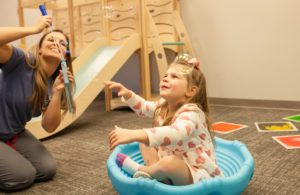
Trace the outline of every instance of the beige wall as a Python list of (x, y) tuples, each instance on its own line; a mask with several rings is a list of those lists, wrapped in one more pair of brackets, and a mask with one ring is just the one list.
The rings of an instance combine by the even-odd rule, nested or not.
[(189, 33), (198, 57), (201, 59), (203, 69), (207, 77), (208, 83), (209, 96), (221, 98), (231, 98), (252, 99), (275, 100), (300, 101), (300, 14), (299, 10), (300, 4), (300, 0), (228, 0), (224, 1), (210, 0), (181, 0), (182, 17)]
[[(202, 64), (203, 70), (206, 75), (208, 82), (208, 88), (209, 96), (221, 98), (256, 99), (269, 100), (300, 101), (300, 56), (300, 14), (299, 10), (300, 4), (300, 0), (228, 0), (224, 1), (218, 0), (180, 0), (182, 17), (189, 33), (195, 50)], [(18, 26), (17, 5), (17, 0), (0, 0), (0, 26)], [(38, 10), (25, 10), (26, 24), (33, 24), (37, 19), (40, 14)], [(126, 66), (121, 74), (117, 76), (121, 81), (123, 75), (132, 74), (130, 69), (126, 71)], [(36, 38), (31, 36), (28, 40), (29, 45), (33, 44)], [(136, 81), (128, 82), (129, 86), (134, 85), (133, 88), (138, 88)], [(139, 61), (130, 59), (131, 63)]]
[[(1, 27), (14, 26), (19, 26), (19, 21), (17, 8), (18, 4), (18, 0), (0, 0), (0, 25)], [(33, 25), (37, 21), (40, 14), (39, 10), (31, 9), (24, 9), (25, 23), (28, 26)], [(27, 46), (29, 47), (36, 43), (37, 40), (39, 39), (40, 35), (33, 35), (26, 38)], [(14, 44), (13, 45), (19, 46), (20, 41), (16, 41), (12, 43)]]

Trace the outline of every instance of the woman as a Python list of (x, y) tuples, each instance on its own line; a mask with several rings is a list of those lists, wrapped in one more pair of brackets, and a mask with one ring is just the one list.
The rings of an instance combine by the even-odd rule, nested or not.
[(67, 36), (60, 31), (55, 31), (45, 34), (40, 40), (34, 52), (26, 52), (9, 44), (11, 42), (30, 35), (40, 33), (46, 28), (50, 26), (52, 22), (51, 16), (43, 16), (33, 27), (4, 27), (0, 28), (0, 140), (0, 190), (7, 191), (13, 191), (25, 188), (33, 184), (33, 182), (46, 181), (52, 178), (56, 172), (56, 166), (53, 158), (43, 145), (25, 128), (26, 123), (34, 116), (42, 115), (42, 127), (49, 133), (54, 131), (59, 125), (61, 121), (61, 110), (67, 111), (66, 97), (64, 91), (64, 85), (62, 73), (60, 69), (60, 55), (58, 49), (58, 45), (60, 45), (61, 51), (67, 61), (68, 69), (68, 77), (71, 83), (75, 83), (72, 75), (71, 60), (69, 52), (67, 52), (68, 42)]

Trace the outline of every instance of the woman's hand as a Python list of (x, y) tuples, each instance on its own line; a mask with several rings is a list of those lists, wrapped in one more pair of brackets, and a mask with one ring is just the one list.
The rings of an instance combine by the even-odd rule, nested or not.
[(146, 130), (134, 130), (124, 129), (117, 126), (114, 127), (116, 128), (109, 133), (110, 150), (112, 150), (117, 146), (121, 144), (125, 144), (130, 143), (136, 141), (148, 144), (148, 137), (145, 131)]
[(118, 96), (123, 96), (127, 101), (131, 96), (132, 94), (130, 90), (129, 90), (120, 83), (115, 82), (111, 81), (105, 81), (104, 83), (106, 87), (110, 88), (111, 89), (116, 89), (118, 92)]
[[(60, 70), (60, 72), (56, 79), (55, 80), (52, 88), (52, 92), (53, 94), (59, 92), (61, 93), (64, 89), (64, 80), (62, 72), (62, 70)], [(69, 70), (69, 69), (68, 67), (67, 72), (68, 78), (70, 82), (70, 84), (74, 84), (74, 78), (72, 74)]]
[(32, 25), (33, 33), (38, 33), (42, 32), (45, 28), (50, 27), (52, 24), (52, 16), (48, 15), (44, 15), (46, 16), (43, 16), (39, 19), (33, 27)]

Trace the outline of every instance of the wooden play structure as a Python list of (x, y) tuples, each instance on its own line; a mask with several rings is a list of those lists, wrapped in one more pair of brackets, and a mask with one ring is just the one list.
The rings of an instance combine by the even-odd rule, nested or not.
[[(140, 61), (140, 78), (141, 90), (140, 94), (147, 99), (151, 99), (150, 63), (149, 54), (154, 53), (155, 58), (158, 70), (159, 78), (163, 76), (168, 66), (165, 51), (165, 49), (170, 49), (176, 53), (184, 51), (194, 54), (191, 43), (180, 16), (179, 11), (179, 0), (19, 0), (19, 17), (21, 26), (25, 25), (24, 18), (24, 9), (35, 9), (39, 12), (38, 5), (44, 4), (49, 14), (53, 15), (54, 23), (54, 27), (62, 30), (69, 34), (71, 42), (71, 49), (72, 55), (77, 57), (73, 62), (77, 87), (83, 87), (75, 93), (75, 99), (77, 106), (77, 112), (76, 116), (67, 115), (56, 132), (60, 131), (76, 119), (87, 107), (100, 92), (103, 88), (103, 81), (111, 79), (133, 53), (138, 52)], [(35, 135), (39, 138), (43, 138), (51, 135), (36, 131), (33, 129), (39, 129), (39, 120), (33, 120), (29, 125)], [(85, 86), (80, 85), (87, 82), (79, 79), (83, 73), (88, 70), (91, 66), (95, 66), (93, 73), (89, 82)], [(110, 90), (105, 89), (106, 97), (106, 110), (108, 111), (114, 108), (114, 101), (112, 101)], [(107, 52), (111, 54), (111, 59), (106, 59), (103, 53)], [(23, 38), (21, 42), (21, 47), (26, 48), (26, 42)], [(104, 63), (102, 68), (96, 67), (98, 63)], [(103, 59), (98, 57), (103, 55)]]

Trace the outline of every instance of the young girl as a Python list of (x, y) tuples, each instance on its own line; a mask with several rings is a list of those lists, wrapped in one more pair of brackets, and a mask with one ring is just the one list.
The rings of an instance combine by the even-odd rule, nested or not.
[(180, 54), (169, 67), (166, 73), (160, 83), (160, 96), (163, 98), (157, 102), (152, 102), (146, 101), (119, 83), (111, 82), (104, 83), (110, 88), (116, 88), (118, 93), (139, 116), (154, 117), (153, 128), (140, 129), (134, 130), (124, 129), (117, 127), (109, 134), (110, 147), (112, 151), (118, 144), (124, 144), (136, 141), (140, 142), (140, 148), (146, 166), (138, 164), (123, 154), (117, 154), (117, 164), (124, 170), (135, 177), (143, 177), (154, 178), (160, 181), (167, 181), (175, 185), (183, 185), (195, 183), (204, 179), (222, 175), (220, 168), (217, 166), (212, 139), (210, 134), (211, 124), (209, 118), (209, 111), (206, 90), (206, 83), (205, 78), (199, 67), (199, 62), (194, 58), (187, 54)]
[(60, 64), (61, 60), (57, 48), (59, 44), (63, 54), (67, 60), (68, 69), (68, 78), (72, 84), (74, 81), (72, 71), (70, 54), (67, 53), (68, 37), (60, 31), (56, 31), (46, 34), (42, 37), (33, 53), (25, 52), (21, 49), (13, 46), (9, 43), (29, 35), (41, 33), (47, 27), (51, 25), (52, 21), (51, 16), (43, 16), (34, 26), (28, 27), (0, 27), (0, 191), (13, 191), (25, 188), (30, 186), (35, 182), (46, 181), (52, 179), (56, 172), (56, 167), (54, 159), (44, 146), (25, 128), (26, 123), (34, 116), (42, 115), (42, 126), (48, 133), (52, 132), (57, 128), (61, 121), (61, 110), (67, 110), (66, 97), (64, 91), (64, 85), (63, 76), (60, 69)]

